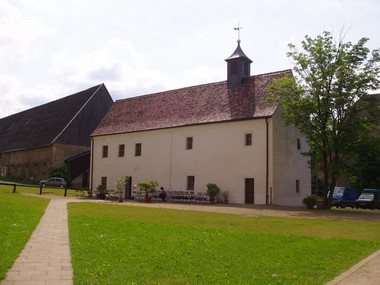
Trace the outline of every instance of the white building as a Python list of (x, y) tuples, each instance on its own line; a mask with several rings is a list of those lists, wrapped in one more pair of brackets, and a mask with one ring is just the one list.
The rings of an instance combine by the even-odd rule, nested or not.
[[(130, 176), (132, 184), (157, 180), (167, 190), (205, 192), (207, 183), (216, 183), (222, 191), (229, 190), (229, 203), (249, 204), (302, 205), (302, 199), (311, 193), (310, 172), (306, 158), (300, 153), (307, 151), (308, 147), (304, 137), (294, 128), (285, 126), (281, 117), (281, 110), (276, 104), (264, 102), (270, 94), (266, 89), (273, 79), (291, 74), (290, 70), (254, 76), (250, 76), (250, 59), (242, 52), (239, 42), (235, 51), (227, 60), (227, 81), (195, 86), (116, 101), (92, 135), (91, 190), (104, 183), (108, 189), (115, 189), (114, 183), (120, 176)], [(126, 187), (125, 197), (130, 198), (130, 187)]]

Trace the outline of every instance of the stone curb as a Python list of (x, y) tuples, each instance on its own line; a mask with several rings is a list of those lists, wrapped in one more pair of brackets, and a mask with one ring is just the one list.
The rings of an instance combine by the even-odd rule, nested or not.
[[(378, 263), (380, 269), (380, 250), (379, 250), (367, 257), (362, 260), (340, 275), (336, 277), (332, 280), (326, 283), (325, 285), (334, 285), (344, 281), (346, 279), (357, 272), (360, 269), (364, 266), (368, 264), (368, 263), (376, 258), (378, 258), (379, 259), (375, 262)], [(359, 280), (357, 284), (361, 284)]]

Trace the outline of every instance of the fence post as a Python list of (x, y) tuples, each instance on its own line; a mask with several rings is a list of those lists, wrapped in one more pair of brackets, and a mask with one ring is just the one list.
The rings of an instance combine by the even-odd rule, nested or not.
[(40, 186), (40, 195), (42, 195), (42, 183)]
[(17, 192), (16, 191), (16, 184), (12, 185), (14, 186), (13, 193)]
[(64, 195), (66, 198), (67, 194), (67, 187), (65, 187), (65, 191)]

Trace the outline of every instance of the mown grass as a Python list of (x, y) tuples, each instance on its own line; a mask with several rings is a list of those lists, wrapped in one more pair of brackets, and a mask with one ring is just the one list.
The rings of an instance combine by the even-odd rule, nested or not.
[(38, 224), (49, 202), (49, 199), (43, 199), (36, 197), (29, 197), (16, 193), (12, 193), (14, 187), (8, 186), (0, 186), (0, 269), (0, 279), (4, 278), (8, 270), (13, 264), (18, 255), (24, 247), (30, 236)]
[(341, 221), (263, 217), (243, 217), (238, 215), (164, 209), (83, 203), (69, 203), (69, 225), (71, 249), (75, 284), (322, 284), (331, 279), (380, 247), (380, 228), (378, 223), (358, 221)]

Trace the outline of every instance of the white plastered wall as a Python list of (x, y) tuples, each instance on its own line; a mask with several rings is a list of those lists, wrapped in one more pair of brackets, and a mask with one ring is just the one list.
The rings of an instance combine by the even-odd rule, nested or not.
[[(265, 204), (266, 170), (266, 128), (264, 119), (253, 120), (201, 125), (177, 128), (94, 137), (93, 170), (93, 190), (101, 183), (101, 177), (107, 177), (107, 188), (114, 189), (114, 181), (121, 176), (132, 176), (132, 184), (153, 180), (157, 180), (166, 190), (177, 191), (186, 191), (187, 176), (195, 176), (195, 192), (206, 192), (206, 183), (216, 183), (222, 191), (227, 190), (231, 193), (229, 199), (231, 203), (245, 203), (245, 178), (255, 178), (255, 204)], [(245, 133), (252, 133), (254, 143), (250, 146), (245, 145)], [(135, 143), (142, 143), (142, 154), (139, 158), (135, 156)], [(120, 144), (125, 144), (125, 157), (118, 158), (118, 149)], [(186, 150), (186, 137), (193, 137), (193, 149)], [(108, 158), (102, 158), (102, 145), (108, 145)]]
[[(278, 205), (301, 206), (303, 198), (311, 194), (311, 172), (307, 162), (309, 158), (301, 154), (310, 150), (305, 137), (298, 130), (290, 126), (286, 127), (281, 118), (281, 109), (279, 108), (272, 117), (273, 129), (273, 161), (271, 174), (273, 172), (272, 195), (273, 204)], [(299, 180), (300, 192), (296, 194), (296, 180)], [(300, 149), (297, 148), (297, 139), (300, 139)]]

